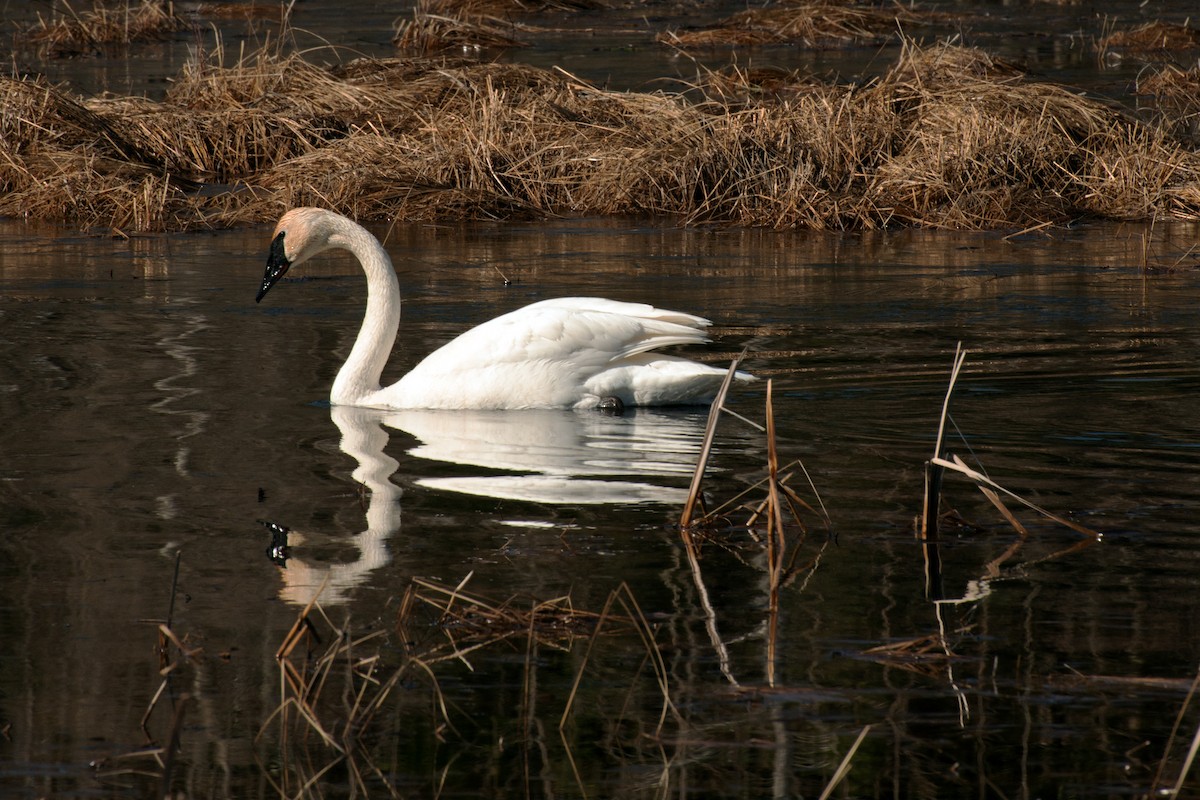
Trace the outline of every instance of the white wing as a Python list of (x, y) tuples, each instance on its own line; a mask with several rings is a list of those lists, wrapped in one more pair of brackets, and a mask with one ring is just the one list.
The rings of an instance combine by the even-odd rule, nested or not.
[[(589, 404), (589, 382), (606, 371), (617, 369), (616, 376), (647, 365), (644, 353), (661, 347), (705, 342), (708, 319), (642, 304), (621, 302), (599, 298), (570, 297), (542, 301), (492, 319), (468, 331), (429, 355), (397, 384), (382, 391), (383, 403), (397, 407), (523, 407)], [(620, 397), (624, 379), (615, 378), (600, 382)], [(696, 366), (704, 375), (714, 371), (712, 367)]]

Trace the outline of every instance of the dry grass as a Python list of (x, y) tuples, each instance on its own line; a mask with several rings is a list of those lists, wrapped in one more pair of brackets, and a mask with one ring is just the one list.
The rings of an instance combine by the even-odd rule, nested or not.
[(263, 20), (278, 22), (283, 21), (287, 7), (287, 3), (252, 2), (248, 5), (242, 2), (201, 2), (195, 5), (194, 12), (196, 16), (206, 19)]
[(896, 216), (903, 221), (932, 226), (991, 227), (996, 219), (1020, 227), (1085, 215), (1122, 219), (1145, 218), (1164, 213), (1196, 214), (1197, 207), (1173, 209), (1170, 194), (1177, 187), (1195, 185), (1200, 164), (1195, 153), (1185, 151), (1161, 130), (1138, 123), (1117, 110), (1056, 85), (1031, 83), (982, 54), (952, 47), (910, 51), (873, 91), (888, 93), (902, 117), (900, 124), (905, 133), (894, 156), (878, 169), (873, 190), (888, 198)]
[(1185, 24), (1151, 21), (1132, 29), (1114, 31), (1100, 38), (1096, 45), (1101, 58), (1110, 53), (1117, 56), (1127, 55), (1144, 57), (1172, 53), (1200, 47), (1200, 31)]
[(113, 122), (112, 126), (126, 139), (146, 151), (156, 154), (156, 161), (172, 174), (207, 183), (229, 183), (302, 155), (323, 142), (326, 131), (314, 129), (313, 120), (304, 121), (254, 108), (221, 111), (187, 110), (142, 99), (95, 100), (88, 106)]
[(1194, 147), (1200, 143), (1200, 67), (1183, 70), (1175, 66), (1167, 65), (1156, 70), (1148, 72), (1139, 77), (1137, 91), (1139, 95), (1152, 97), (1156, 114), (1156, 120), (1161, 127), (1190, 142)]
[(400, 50), (411, 53), (427, 54), (453, 50), (496, 50), (529, 46), (528, 37), (540, 32), (538, 28), (515, 21), (517, 17), (537, 12), (594, 10), (605, 7), (604, 0), (418, 0), (411, 18), (398, 23), (392, 42)]
[(796, 71), (790, 71), (775, 67), (742, 68), (736, 65), (731, 65), (718, 70), (703, 69), (694, 86), (704, 99), (711, 103), (732, 110), (766, 102), (778, 104), (807, 95), (828, 92), (828, 83), (815, 77)]
[(459, 17), (488, 17), (507, 18), (521, 14), (549, 11), (574, 11), (603, 9), (609, 5), (603, 0), (417, 0), (417, 10), (430, 14)]
[[(4, 109), (0, 122), (0, 215), (69, 221), (87, 227), (145, 230), (167, 227), (173, 199), (178, 196), (178, 183), (172, 179), (157, 156), (126, 136), (106, 118), (40, 80), (0, 79), (0, 102)], [(170, 227), (183, 227), (188, 223), (181, 215), (170, 220)]]
[(690, 31), (669, 31), (658, 35), (658, 41), (682, 49), (699, 49), (734, 45), (745, 46), (779, 44), (800, 44), (808, 47), (841, 46), (848, 44), (877, 44), (895, 36), (900, 27), (920, 19), (920, 13), (906, 9), (897, 4), (882, 8), (852, 5), (825, 0), (814, 2), (784, 2), (739, 12), (712, 26)]
[(6, 80), (0, 86), (0, 183), (0, 214), (27, 215), (90, 227), (158, 229), (267, 222), (295, 203), (318, 203), (362, 219), (508, 218), (559, 215), (666, 215), (684, 223), (846, 229), (900, 224), (976, 228), (1019, 228), (1089, 216), (1123, 219), (1200, 215), (1200, 157), (1165, 124), (1153, 126), (1059, 85), (1030, 81), (1016, 69), (972, 48), (909, 45), (884, 74), (862, 85), (844, 85), (786, 73), (713, 72), (687, 93), (605, 91), (563, 73), (522, 66), (430, 58), (363, 60), (328, 69), (297, 57), (261, 52), (227, 66), (220, 51), (186, 66), (161, 104), (131, 97), (82, 102), (41, 81)]
[[(569, 595), (531, 603), (527, 606), (516, 598), (496, 601), (465, 590), (469, 576), (459, 585), (454, 587), (418, 578), (414, 578), (400, 604), (397, 625), (401, 640), (410, 643), (420, 639), (416, 631), (438, 631), (441, 635), (439, 642), (423, 641), (416, 655), (427, 665), (447, 660), (460, 660), (474, 650), (514, 639), (530, 639), (536, 645), (553, 649), (568, 649), (574, 641), (594, 637), (604, 628), (606, 633), (629, 632), (637, 628), (639, 622), (632, 617), (576, 609)], [(434, 612), (434, 620), (418, 620), (418, 607)]]
[(136, 4), (125, 2), (114, 9), (97, 0), (90, 11), (75, 12), (68, 3), (63, 12), (45, 18), (40, 16), (37, 24), (17, 34), (17, 41), (37, 48), (47, 56), (56, 57), (103, 53), (128, 47), (131, 43), (165, 39), (176, 32), (193, 29), (192, 23), (174, 12), (174, 3), (158, 0), (144, 0)]
[(528, 42), (514, 36), (524, 27), (507, 20), (491, 16), (474, 16), (470, 17), (441, 15), (415, 10), (412, 19), (401, 22), (391, 42), (400, 50), (416, 53), (431, 53), (458, 48), (463, 49), (502, 49), (528, 46)]
[(523, 730), (541, 729), (543, 722), (532, 714), (546, 700), (536, 697), (541, 648), (569, 650), (578, 642), (586, 645), (586, 652), (574, 659), (575, 681), (564, 703), (558, 723), (560, 730), (570, 721), (577, 697), (582, 691), (594, 700), (594, 688), (580, 688), (591, 667), (593, 648), (601, 634), (634, 635), (646, 653), (626, 675), (636, 684), (641, 673), (651, 671), (660, 697), (657, 724), (651, 712), (623, 708), (657, 736), (673, 711), (665, 665), (653, 631), (626, 584), (613, 591), (599, 613), (576, 609), (568, 595), (525, 605), (514, 598), (499, 602), (466, 590), (470, 575), (454, 587), (416, 578), (399, 600), (395, 630), (356, 635), (348, 622), (332, 623), (315, 597), (299, 615), (275, 654), (280, 672), (280, 703), (260, 727), (257, 742), (271, 742), (264, 774), (281, 796), (306, 797), (326, 772), (337, 766), (344, 771), (354, 791), (371, 797), (373, 785), (390, 789), (393, 778), (374, 765), (374, 735), (381, 726), (394, 725), (398, 706), (411, 701), (415, 684), (427, 685), (431, 701), (421, 715), (433, 714), (428, 727), (439, 738), (454, 731), (454, 709), (441, 692), (438, 672), (457, 663), (473, 669), (470, 660), (486, 649), (498, 647), (524, 654), (526, 696), (514, 713), (523, 716)]

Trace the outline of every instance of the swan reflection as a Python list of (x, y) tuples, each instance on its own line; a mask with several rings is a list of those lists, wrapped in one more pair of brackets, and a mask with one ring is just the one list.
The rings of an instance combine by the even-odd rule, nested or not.
[(497, 498), (555, 504), (680, 503), (686, 496), (685, 490), (670, 483), (622, 480), (616, 478), (681, 478), (673, 483), (683, 484), (692, 472), (701, 444), (705, 414), (695, 410), (670, 412), (640, 409), (623, 416), (609, 416), (597, 413), (542, 409), (518, 411), (466, 411), (412, 410), (381, 412), (383, 425), (415, 436), (419, 443), (408, 450), (409, 455), (432, 461), (520, 474), (419, 478), (414, 483), (429, 488)]
[(401, 488), (390, 480), (400, 464), (383, 451), (390, 437), (369, 410), (349, 407), (331, 407), (331, 418), (341, 434), (339, 445), (342, 451), (358, 463), (351, 477), (369, 493), (366, 511), (367, 528), (349, 539), (358, 551), (358, 559), (344, 563), (312, 563), (296, 555), (293, 548), (304, 543), (304, 535), (293, 531), (287, 544), (286, 565), (281, 571), (284, 584), (280, 591), (281, 598), (290, 603), (305, 606), (320, 592), (321, 602), (326, 605), (342, 604), (347, 600), (349, 590), (363, 583), (373, 571), (387, 565), (391, 561), (385, 542), (401, 528)]
[[(325, 583), (320, 602), (327, 605), (346, 601), (349, 592), (390, 561), (386, 540), (401, 529), (401, 488), (391, 480), (401, 465), (385, 452), (392, 428), (416, 440), (407, 447), (406, 454), (444, 467), (454, 464), (453, 475), (430, 476), (431, 466), (404, 471), (425, 473), (411, 484), (430, 490), (551, 505), (620, 504), (652, 504), (681, 505), (686, 498), (686, 486), (702, 444), (706, 410), (637, 410), (620, 417), (567, 410), (488, 411), (383, 410), (333, 405), (329, 415), (341, 434), (340, 449), (358, 464), (351, 476), (369, 492), (366, 513), (367, 528), (350, 539), (360, 553), (355, 561), (337, 564), (311, 563), (289, 549), (280, 596), (289, 602), (306, 605)], [(292, 547), (303, 542), (293, 531)], [(464, 466), (476, 474), (462, 475)]]

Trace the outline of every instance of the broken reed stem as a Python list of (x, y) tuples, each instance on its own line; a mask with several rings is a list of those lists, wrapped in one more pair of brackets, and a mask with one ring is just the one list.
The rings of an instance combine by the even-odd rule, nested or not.
[(924, 492), (919, 534), (922, 540), (931, 543), (936, 543), (939, 537), (939, 517), (943, 472), (942, 468), (934, 465), (931, 461), (926, 461), (924, 467)]
[(153, 737), (150, 733), (148, 725), (151, 716), (168, 684), (168, 680), (164, 678), (157, 689), (141, 719), (140, 726), (148, 741), (152, 741)]
[(1198, 726), (1193, 738), (1186, 758), (1179, 775), (1170, 795), (1172, 797), (1180, 797), (1181, 790), (1185, 779), (1193, 764), (1198, 752), (1200, 752), (1200, 726)]
[(1022, 539), (1027, 538), (1028, 531), (1002, 501), (998, 494), (993, 490), (988, 487), (981, 485), (977, 487), (984, 496), (999, 510), (1001, 514), (1017, 532)]
[[(705, 470), (710, 453), (721, 411), (740, 362), (743, 355), (739, 355), (732, 360), (724, 380), (711, 405), (707, 421), (701, 450), (689, 489), (689, 494), (680, 518), (680, 527), (685, 531), (691, 526), (696, 506), (700, 496)], [(685, 539), (689, 538), (685, 532)]]
[(950, 401), (955, 385), (968, 352), (962, 348), (961, 341), (956, 346), (956, 353), (949, 382), (943, 402), (934, 452), (935, 457), (941, 456), (946, 422), (949, 414)]
[(1015, 493), (1001, 486), (986, 476), (968, 467), (956, 454), (949, 460), (938, 458), (932, 459), (933, 463), (961, 474), (981, 487), (985, 487), (1007, 496), (1044, 517), (1097, 541), (1102, 538), (1101, 534), (1073, 521), (1057, 515), (1021, 497)]
[(959, 341), (956, 347), (956, 351), (949, 383), (944, 397), (933, 454), (934, 459), (925, 463), (925, 490), (920, 528), (920, 535), (923, 540), (936, 541), (938, 537), (938, 523), (942, 478), (942, 469), (933, 462), (942, 455), (945, 430), (951, 398), (957, 379), (967, 354)]
[(733, 687), (737, 688), (741, 685), (731, 671), (731, 661), (728, 650), (720, 635), (717, 625), (717, 615), (702, 575), (697, 547), (690, 533), (685, 530), (683, 536), (686, 554), (701, 608), (704, 614), (705, 627), (717, 658), (719, 668), (722, 674)]
[[(1190, 686), (1187, 694), (1177, 714), (1162, 757), (1152, 782), (1148, 796), (1159, 796), (1159, 788), (1167, 762), (1168, 756), (1180, 728), (1185, 713), (1200, 686), (1200, 671), (1198, 671)], [(1189, 753), (1188, 759), (1182, 769), (1171, 797), (1178, 797), (1182, 782), (1190, 768), (1192, 759), (1195, 753), (1196, 741), (1194, 736), (1192, 749)], [(1200, 736), (1200, 728), (1198, 728), (1196, 736)]]
[(637, 622), (635, 627), (641, 638), (646, 651), (646, 655), (653, 665), (655, 675), (662, 697), (662, 703), (656, 736), (660, 733), (669, 712), (678, 721), (682, 721), (682, 717), (671, 699), (667, 667), (657, 643), (654, 631), (640, 607), (635, 596), (627, 583), (622, 582), (618, 589), (624, 596), (622, 604), (628, 614), (632, 608), (632, 616)]
[(925, 579), (925, 595), (927, 599), (936, 602), (944, 599), (944, 592), (942, 576), (942, 563), (940, 557), (940, 549), (938, 541), (934, 538), (922, 541), (922, 550)]
[[(535, 667), (537, 652), (536, 640), (533, 629), (533, 618), (531, 614), (528, 627), (524, 657), (521, 703), (519, 710), (519, 718), (521, 722), (521, 735), (525, 739), (531, 738), (535, 725), (535, 708), (537, 700), (537, 673)], [(529, 785), (532, 772), (528, 745), (522, 747), (522, 766), (525, 785)], [(565, 745), (567, 739), (562, 737)]]
[(577, 672), (559, 721), (559, 732), (563, 731), (571, 714), (585, 672), (595, 645), (605, 621), (610, 618), (613, 604), (620, 603), (628, 617), (634, 621), (634, 627), (642, 641), (647, 657), (652, 665), (662, 697), (662, 705), (654, 736), (659, 736), (669, 714), (679, 720), (683, 719), (670, 697), (670, 687), (667, 669), (652, 628), (643, 613), (627, 583), (623, 582), (610, 593), (602, 610)]
[(181, 550), (176, 552), (168, 610), (165, 624), (169, 629), (172, 624), (174, 608), (177, 595), (178, 582), (182, 552)]
[(785, 549), (783, 518), (778, 481), (778, 457), (776, 444), (772, 397), (773, 381), (769, 379), (767, 383), (765, 417), (767, 432), (768, 466), (768, 494), (769, 500), (767, 542), (768, 572), (768, 623), (766, 663), (766, 681), (768, 686), (775, 687), (776, 651), (778, 635), (780, 578)]
[(855, 741), (837, 768), (829, 783), (820, 795), (819, 800), (828, 800), (834, 790), (851, 770), (851, 762), (872, 726), (868, 724), (863, 727)]
[[(833, 526), (832, 520), (824, 504), (818, 489), (802, 461), (798, 458), (791, 462), (799, 466), (820, 508), (820, 513), (826, 525), (827, 531), (832, 532)], [(786, 490), (793, 499), (802, 503), (811, 510), (813, 509), (809, 504), (805, 503), (796, 496), (794, 491), (785, 486)]]
[(186, 711), (191, 699), (190, 694), (185, 694), (180, 697), (175, 709), (165, 749), (165, 757), (160, 785), (159, 796), (165, 798), (173, 796), (171, 785), (176, 756), (178, 752), (180, 743), (180, 735)]

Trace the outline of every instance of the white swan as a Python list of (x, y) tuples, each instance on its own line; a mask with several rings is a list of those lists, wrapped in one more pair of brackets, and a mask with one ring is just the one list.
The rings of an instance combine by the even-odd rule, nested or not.
[[(706, 342), (707, 319), (645, 305), (598, 298), (572, 297), (536, 302), (470, 329), (428, 356), (395, 384), (381, 388), (380, 377), (395, 340), (400, 318), (400, 294), (396, 275), (386, 251), (372, 234), (346, 217), (320, 208), (296, 208), (285, 213), (276, 227), (257, 303), (290, 268), (330, 248), (343, 248), (357, 257), (367, 275), (368, 291), (365, 318), (350, 355), (336, 377), (330, 394), (332, 404), (395, 409), (423, 408), (488, 409), (594, 407), (611, 397), (631, 406), (709, 403), (724, 378), (726, 370), (675, 357), (647, 352), (664, 346)], [(752, 376), (738, 372), (739, 380), (752, 380)]]

